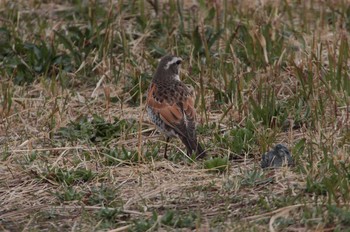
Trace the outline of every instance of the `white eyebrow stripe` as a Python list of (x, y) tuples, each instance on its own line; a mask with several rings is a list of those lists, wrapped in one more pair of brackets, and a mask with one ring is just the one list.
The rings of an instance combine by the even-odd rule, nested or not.
[(168, 69), (170, 66), (171, 65), (175, 63), (179, 60), (183, 61), (182, 60), (182, 59), (178, 57), (173, 57), (171, 61), (170, 61), (166, 64), (165, 69)]

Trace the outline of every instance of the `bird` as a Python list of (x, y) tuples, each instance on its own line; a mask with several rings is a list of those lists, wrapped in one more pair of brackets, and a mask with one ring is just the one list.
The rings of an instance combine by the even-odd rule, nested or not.
[(159, 131), (165, 135), (166, 141), (164, 156), (167, 159), (167, 148), (170, 138), (178, 137), (186, 147), (187, 151), (187, 155), (191, 155), (195, 152), (197, 158), (203, 158), (206, 154), (205, 152), (197, 140), (196, 129), (196, 113), (194, 105), (194, 89), (189, 87), (184, 83), (180, 79), (179, 73), (181, 64), (183, 60), (179, 57), (169, 54), (162, 57), (160, 60), (151, 82), (147, 91), (146, 106), (146, 110), (149, 118)]
[(292, 166), (294, 165), (294, 161), (292, 156), (290, 152), (287, 147), (281, 144), (277, 144), (272, 150), (262, 155), (261, 166), (263, 169), (268, 168), (278, 168), (284, 166)]

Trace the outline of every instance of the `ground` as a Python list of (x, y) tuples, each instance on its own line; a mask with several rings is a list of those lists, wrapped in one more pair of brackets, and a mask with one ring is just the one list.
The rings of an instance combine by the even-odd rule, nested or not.
[[(348, 1), (252, 1), (174, 1), (86, 1), (82, 0), (72, 1), (18, 1), (2, 0), (0, 7), (0, 231), (102, 231), (192, 231), (344, 231), (350, 224), (349, 195), (350, 185), (349, 159), (350, 149), (350, 95), (349, 58), (350, 5)], [(185, 146), (177, 139), (171, 140), (167, 160), (163, 156), (165, 146), (164, 139), (149, 121), (144, 110), (145, 94), (159, 59), (169, 52), (184, 58), (180, 79), (194, 87), (196, 93), (197, 127), (198, 138), (207, 150), (208, 156), (198, 160), (184, 152)], [(294, 160), (294, 166), (263, 170), (260, 166), (261, 156), (278, 144), (282, 144), (290, 150)]]

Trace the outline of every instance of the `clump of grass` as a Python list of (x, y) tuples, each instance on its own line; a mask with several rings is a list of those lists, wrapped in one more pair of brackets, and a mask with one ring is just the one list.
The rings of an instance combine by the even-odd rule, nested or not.
[(117, 148), (107, 149), (106, 152), (101, 153), (104, 155), (105, 159), (105, 165), (109, 165), (111, 166), (119, 164), (129, 163), (129, 164), (133, 162), (138, 162), (139, 160), (137, 153), (137, 150), (127, 150), (123, 145), (121, 149)]
[(96, 175), (95, 173), (94, 173), (90, 170), (84, 168), (70, 169), (54, 167), (47, 167), (47, 171), (42, 174), (44, 178), (59, 184), (61, 184), (65, 186), (71, 186), (84, 183), (92, 180)]
[(182, 212), (176, 211), (168, 210), (161, 216), (154, 212), (150, 218), (142, 219), (135, 220), (133, 224), (129, 229), (131, 231), (142, 231), (153, 230), (161, 228), (174, 229), (185, 228), (189, 228), (194, 229), (196, 225), (196, 223), (198, 219), (196, 214), (192, 212), (184, 214)]
[(114, 224), (115, 226), (115, 221), (116, 217), (120, 214), (120, 209), (115, 209), (105, 208), (101, 208), (96, 215), (97, 219), (99, 219), (100, 220), (102, 224), (101, 227), (104, 228), (113, 228)]
[(194, 229), (196, 225), (196, 221), (198, 220), (197, 216), (198, 217), (196, 213), (191, 212), (184, 214), (182, 214), (182, 212), (173, 211), (169, 210), (170, 211), (166, 211), (164, 215), (162, 216), (161, 221), (162, 224), (168, 226), (172, 228), (189, 228)]
[(82, 199), (83, 195), (83, 194), (70, 186), (68, 187), (67, 187), (61, 192), (55, 192), (55, 194), (59, 200), (63, 202), (74, 201), (80, 201)]
[(98, 115), (94, 114), (90, 120), (88, 116), (80, 116), (77, 120), (70, 123), (65, 127), (60, 128), (58, 131), (58, 135), (72, 141), (79, 140), (83, 140), (90, 141), (96, 143), (103, 142), (107, 142), (113, 139), (115, 139), (136, 131), (135, 120), (130, 120), (114, 118), (114, 122), (112, 123), (106, 122), (104, 118)]
[(251, 121), (247, 121), (246, 125), (244, 127), (240, 127), (232, 129), (224, 134), (225, 135), (218, 134), (214, 134), (215, 138), (216, 146), (220, 146), (219, 147), (228, 149), (235, 154), (240, 156), (244, 154), (249, 154), (254, 144), (256, 143), (257, 139), (255, 134), (255, 130), (254, 125)]
[(158, 224), (157, 219), (158, 221), (158, 217), (157, 213), (153, 212), (152, 217), (145, 219), (139, 219), (134, 221), (132, 227), (128, 229), (130, 230), (128, 231), (139, 231), (137, 232), (146, 231), (152, 229), (156, 229), (158, 228)]
[(224, 172), (228, 167), (228, 159), (226, 158), (217, 157), (205, 161), (204, 164), (204, 168), (209, 170), (211, 171)]

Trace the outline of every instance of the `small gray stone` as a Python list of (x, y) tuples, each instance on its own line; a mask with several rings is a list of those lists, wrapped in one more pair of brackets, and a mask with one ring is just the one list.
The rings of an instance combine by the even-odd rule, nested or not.
[(270, 167), (272, 168), (276, 168), (287, 165), (291, 167), (294, 163), (293, 159), (290, 152), (284, 145), (280, 144), (277, 144), (274, 149), (262, 155), (261, 166), (262, 168), (266, 168)]

